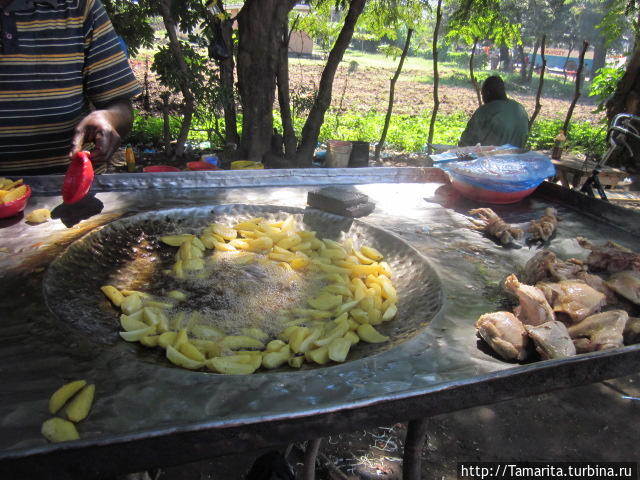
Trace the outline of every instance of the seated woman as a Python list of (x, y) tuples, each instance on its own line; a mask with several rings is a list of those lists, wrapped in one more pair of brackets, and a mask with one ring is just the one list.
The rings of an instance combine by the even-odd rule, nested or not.
[(528, 116), (523, 106), (515, 100), (507, 99), (504, 82), (499, 76), (490, 76), (483, 83), (481, 93), (484, 104), (476, 110), (468, 122), (459, 142), (459, 146), (489, 145), (494, 146), (509, 144), (522, 148), (525, 144), (528, 136)]

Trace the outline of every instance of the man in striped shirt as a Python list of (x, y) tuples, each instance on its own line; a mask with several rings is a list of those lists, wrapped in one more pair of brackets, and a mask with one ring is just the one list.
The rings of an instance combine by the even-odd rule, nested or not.
[(100, 0), (0, 0), (0, 176), (58, 173), (64, 173), (72, 155), (85, 147), (87, 143), (93, 143), (92, 158), (97, 169), (103, 168), (120, 143), (120, 138), (129, 131), (133, 117), (130, 99), (139, 93), (139, 86), (132, 72), (118, 38)]

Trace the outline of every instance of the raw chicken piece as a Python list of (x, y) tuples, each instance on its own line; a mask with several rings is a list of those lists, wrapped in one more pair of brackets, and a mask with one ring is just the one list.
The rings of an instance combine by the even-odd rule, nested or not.
[(634, 344), (640, 342), (640, 318), (636, 317), (629, 317), (625, 326), (623, 334), (625, 344)]
[(622, 310), (613, 310), (589, 316), (581, 322), (568, 328), (569, 335), (575, 340), (576, 348), (578, 353), (582, 353), (620, 347), (623, 346), (623, 332), (628, 319), (628, 313)]
[(523, 236), (523, 232), (521, 229), (513, 227), (502, 219), (490, 208), (471, 209), (468, 214), (480, 216), (480, 220), (474, 219), (470, 219), (473, 225), (472, 228), (483, 231), (490, 235), (495, 237), (504, 245), (511, 243), (515, 240), (520, 240)]
[(598, 311), (606, 304), (606, 296), (580, 280), (565, 280), (555, 283), (539, 283), (535, 286), (542, 291), (555, 312), (562, 312), (568, 314), (574, 324), (579, 322)]
[(535, 254), (532, 258), (528, 260), (524, 268), (523, 281), (528, 284), (535, 284), (541, 281), (546, 280), (558, 281), (575, 278), (578, 273), (587, 270), (587, 266), (582, 261), (575, 259), (570, 259), (566, 261), (558, 260), (554, 253), (545, 249)]
[(577, 237), (577, 240), (581, 247), (591, 250), (587, 262), (588, 266), (595, 271), (605, 271), (610, 273), (614, 273), (629, 270), (633, 270), (640, 271), (640, 255), (628, 249), (610, 241), (601, 246), (594, 246), (585, 237)]
[(496, 352), (503, 358), (507, 360), (524, 360), (527, 355), (528, 336), (522, 322), (515, 317), (512, 313), (503, 311), (488, 313), (480, 316), (476, 323), (477, 332), (491, 347)]
[(528, 232), (532, 233), (531, 239), (535, 241), (547, 241), (552, 236), (556, 229), (557, 224), (560, 220), (557, 216), (557, 212), (553, 207), (548, 207), (544, 209), (544, 214), (540, 219), (531, 221), (528, 228)]
[[(607, 286), (603, 278), (597, 275), (589, 273), (585, 271), (581, 271), (576, 274), (576, 279), (584, 281), (587, 285), (604, 294), (606, 298), (606, 304), (610, 306), (620, 304), (620, 299), (612, 289)], [(631, 305), (624, 301), (624, 307), (630, 307)], [(621, 305), (620, 308), (626, 309)]]
[(518, 297), (520, 304), (514, 312), (520, 321), (526, 325), (538, 325), (555, 320), (554, 314), (542, 291), (533, 286), (520, 283), (515, 275), (511, 274), (505, 279), (504, 286)]
[(535, 344), (536, 350), (540, 355), (542, 359), (550, 359), (568, 357), (576, 354), (576, 349), (565, 325), (558, 321), (550, 321), (536, 326), (530, 325), (525, 325), (525, 329)]
[(636, 304), (640, 304), (640, 272), (631, 270), (629, 271), (624, 271), (612, 274), (604, 284), (620, 295)]

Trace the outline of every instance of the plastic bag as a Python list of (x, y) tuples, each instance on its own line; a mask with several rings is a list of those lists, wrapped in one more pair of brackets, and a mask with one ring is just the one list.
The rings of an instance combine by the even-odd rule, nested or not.
[(213, 38), (208, 48), (209, 57), (215, 60), (221, 61), (230, 58), (230, 52), (228, 48), (224, 38), (220, 21), (216, 21), (212, 27)]
[(460, 180), (476, 187), (499, 192), (515, 192), (534, 188), (546, 179), (555, 175), (555, 167), (547, 156), (533, 152), (528, 152), (523, 154), (511, 154), (483, 157), (468, 161), (451, 162), (441, 167), (455, 179)]

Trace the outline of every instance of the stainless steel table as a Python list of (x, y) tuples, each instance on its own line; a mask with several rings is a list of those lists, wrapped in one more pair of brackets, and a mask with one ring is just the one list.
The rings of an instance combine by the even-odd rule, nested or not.
[[(602, 380), (638, 372), (639, 345), (563, 359), (518, 365), (504, 362), (480, 349), (473, 324), (480, 314), (499, 309), (506, 299), (499, 286), (503, 277), (523, 266), (536, 250), (532, 248), (504, 248), (469, 228), (467, 211), (478, 204), (449, 194), (440, 170), (415, 168), (366, 168), (105, 175), (97, 177), (90, 197), (76, 208), (60, 205), (60, 177), (25, 178), (35, 191), (26, 210), (43, 207), (53, 209), (56, 220), (32, 227), (20, 219), (0, 220), (0, 478), (89, 478), (208, 458), (306, 439), (373, 425), (417, 419), (460, 409)], [(171, 208), (189, 208), (227, 204), (273, 205), (304, 208), (311, 187), (352, 183), (377, 203), (376, 212), (360, 220), (393, 233), (423, 254), (441, 279), (444, 302), (441, 311), (427, 326), (407, 341), (376, 355), (321, 369), (259, 373), (249, 376), (227, 376), (183, 370), (133, 359), (120, 342), (107, 347), (79, 335), (70, 335), (46, 306), (42, 286), (47, 267), (74, 241), (102, 225), (133, 214)], [(558, 251), (571, 251), (575, 236), (584, 235), (594, 241), (614, 240), (630, 248), (640, 249), (638, 214), (546, 183), (533, 196), (517, 204), (494, 208), (508, 222), (524, 225), (550, 205), (558, 209), (562, 222), (549, 248)], [(66, 381), (84, 377), (97, 385), (96, 400), (89, 417), (79, 425), (81, 440), (49, 445), (40, 434), (41, 423), (48, 418), (47, 401), (52, 392)]]

